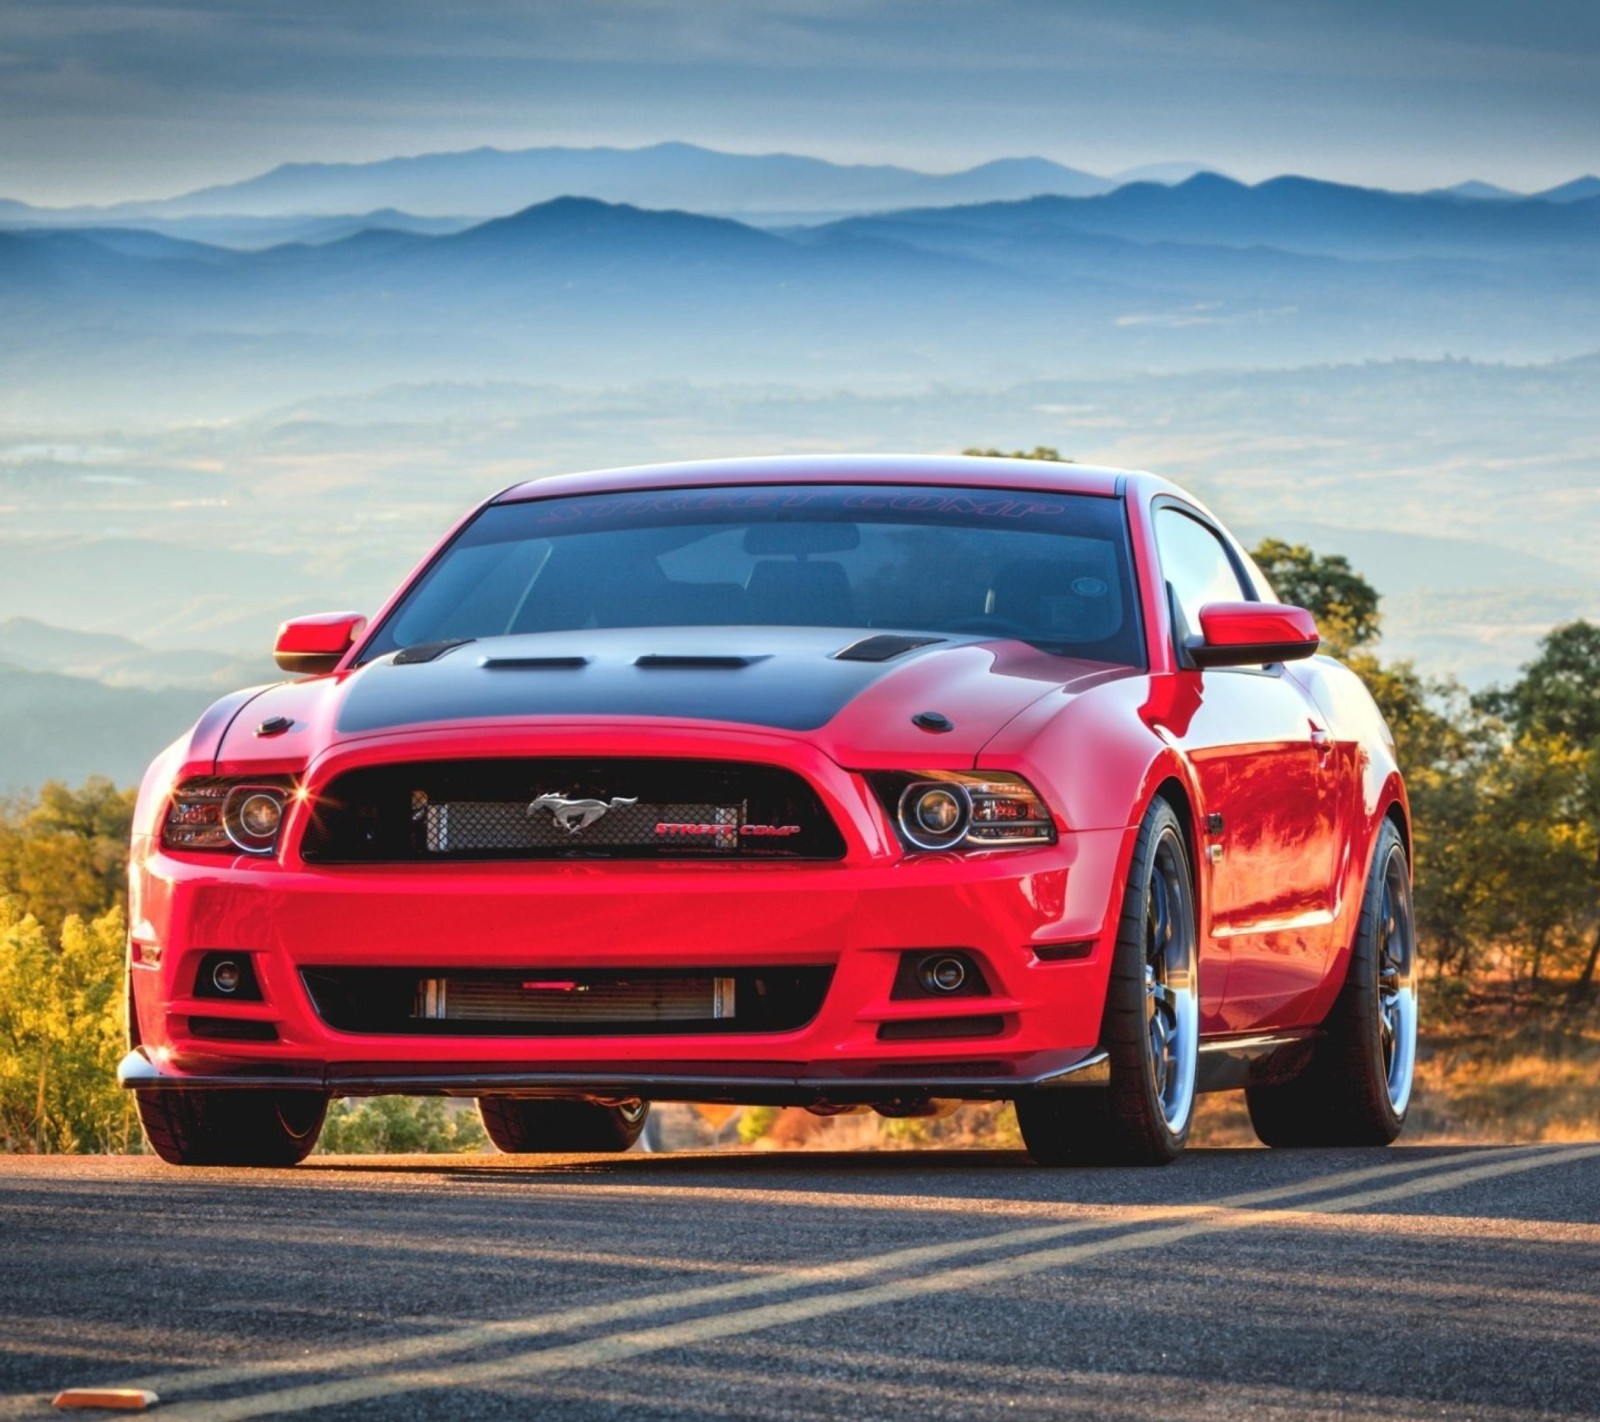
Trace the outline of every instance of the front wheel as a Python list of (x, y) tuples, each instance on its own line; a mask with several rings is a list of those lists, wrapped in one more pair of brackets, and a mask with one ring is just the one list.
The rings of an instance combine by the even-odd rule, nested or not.
[(1180, 819), (1167, 801), (1157, 799), (1141, 825), (1125, 891), (1102, 1023), (1101, 1042), (1109, 1057), (1110, 1081), (1106, 1088), (1068, 1087), (1032, 1091), (1016, 1102), (1024, 1144), (1040, 1164), (1166, 1164), (1177, 1158), (1187, 1143), (1195, 1093), (1199, 1034), (1198, 929), (1192, 870)]
[(147, 1141), (155, 1153), (166, 1163), (183, 1166), (287, 1167), (297, 1164), (311, 1152), (320, 1134), (329, 1100), (326, 1093), (298, 1090), (203, 1090), (165, 1089), (136, 1091), (136, 1104)]
[(626, 1151), (636, 1142), (645, 1125), (650, 1109), (649, 1102), (636, 1099), (613, 1106), (584, 1101), (538, 1100), (490, 1096), (478, 1098), (479, 1112), (488, 1136), (500, 1151), (511, 1154), (542, 1153), (612, 1153)]
[(1304, 1073), (1285, 1084), (1246, 1089), (1249, 1112), (1257, 1136), (1268, 1146), (1382, 1146), (1395, 1140), (1404, 1126), (1411, 1096), (1417, 1044), (1416, 938), (1408, 857), (1398, 829), (1386, 819), (1378, 837), (1343, 989), (1323, 1026), (1324, 1035)]

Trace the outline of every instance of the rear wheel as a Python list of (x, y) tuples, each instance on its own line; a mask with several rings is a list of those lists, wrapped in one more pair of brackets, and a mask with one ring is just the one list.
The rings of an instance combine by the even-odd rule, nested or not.
[(1344, 987), (1323, 1026), (1324, 1034), (1306, 1071), (1288, 1083), (1246, 1090), (1251, 1122), (1259, 1138), (1269, 1146), (1340, 1146), (1387, 1145), (1399, 1135), (1408, 1112), (1416, 1055), (1417, 1023), (1415, 926), (1408, 859), (1400, 834), (1392, 822), (1385, 821), (1375, 850)]
[(299, 1163), (315, 1147), (330, 1100), (326, 1094), (312, 1091), (163, 1089), (136, 1091), (136, 1104), (147, 1141), (154, 1152), (168, 1164), (262, 1167), (286, 1167)]
[(534, 1100), (491, 1096), (478, 1098), (478, 1106), (486, 1132), (499, 1150), (509, 1154), (620, 1152), (632, 1147), (644, 1128), (650, 1109), (649, 1102), (637, 1099), (614, 1106), (582, 1101)]
[(1168, 1164), (1180, 1154), (1187, 1142), (1195, 1092), (1199, 1030), (1197, 923), (1193, 878), (1181, 822), (1169, 803), (1155, 800), (1141, 825), (1126, 888), (1103, 1017), (1101, 1042), (1109, 1057), (1110, 1083), (1104, 1088), (1062, 1088), (1033, 1091), (1016, 1101), (1019, 1122), (1028, 1152), (1041, 1164)]

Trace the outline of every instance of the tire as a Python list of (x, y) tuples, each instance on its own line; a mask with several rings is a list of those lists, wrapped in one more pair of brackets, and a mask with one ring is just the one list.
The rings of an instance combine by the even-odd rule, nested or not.
[(1408, 1114), (1416, 1053), (1416, 941), (1409, 866), (1404, 844), (1394, 824), (1386, 819), (1377, 840), (1344, 985), (1323, 1026), (1324, 1034), (1305, 1070), (1290, 1083), (1246, 1089), (1251, 1122), (1260, 1141), (1274, 1147), (1385, 1146), (1398, 1137)]
[(1033, 1091), (1017, 1099), (1017, 1113), (1025, 1146), (1038, 1164), (1167, 1164), (1179, 1157), (1188, 1139), (1195, 1092), (1199, 1032), (1198, 931), (1192, 869), (1181, 820), (1166, 800), (1155, 800), (1140, 827), (1125, 892), (1107, 990), (1100, 1041), (1109, 1058), (1110, 1080), (1106, 1087), (1065, 1087)]
[(288, 1167), (300, 1163), (316, 1146), (330, 1098), (324, 1093), (310, 1091), (161, 1089), (136, 1092), (136, 1103), (146, 1139), (154, 1152), (167, 1163), (182, 1166)]
[(510, 1154), (551, 1153), (618, 1153), (630, 1149), (644, 1129), (650, 1103), (641, 1101), (615, 1106), (581, 1101), (535, 1100), (491, 1096), (478, 1098), (479, 1112), (487, 1134), (500, 1151)]

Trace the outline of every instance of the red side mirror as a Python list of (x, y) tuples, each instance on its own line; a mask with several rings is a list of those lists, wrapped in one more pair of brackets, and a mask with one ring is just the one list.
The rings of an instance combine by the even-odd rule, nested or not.
[(1200, 668), (1238, 666), (1295, 660), (1313, 656), (1321, 641), (1312, 613), (1303, 608), (1280, 604), (1253, 602), (1227, 602), (1207, 604), (1200, 610), (1201, 636), (1189, 638), (1186, 648), (1193, 663)]
[(274, 648), (274, 659), (281, 670), (299, 675), (313, 675), (333, 671), (368, 624), (366, 617), (359, 613), (343, 612), (307, 616), (287, 621), (280, 626)]

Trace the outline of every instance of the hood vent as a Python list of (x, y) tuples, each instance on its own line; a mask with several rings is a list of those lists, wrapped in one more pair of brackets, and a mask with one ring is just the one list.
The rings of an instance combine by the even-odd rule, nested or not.
[(868, 662), (885, 662), (918, 648), (942, 642), (944, 638), (898, 634), (878, 634), (858, 641), (833, 654), (833, 660)]
[(646, 654), (635, 659), (634, 666), (646, 669), (743, 669), (767, 658), (759, 655), (680, 654)]
[(573, 670), (580, 669), (589, 664), (589, 657), (573, 656), (488, 657), (482, 658), (480, 665), (487, 670)]

